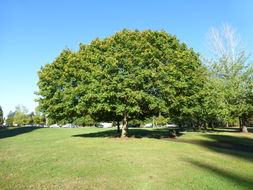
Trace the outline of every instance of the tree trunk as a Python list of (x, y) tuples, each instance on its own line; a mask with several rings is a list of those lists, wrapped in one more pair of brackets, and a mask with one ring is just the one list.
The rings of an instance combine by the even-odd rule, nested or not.
[(124, 112), (123, 120), (123, 124), (121, 134), (121, 138), (123, 138), (127, 137), (128, 133), (128, 117), (127, 112)]
[(243, 117), (240, 117), (240, 125), (241, 123), (240, 127), (240, 131), (244, 133), (248, 133), (248, 130), (246, 126), (245, 120), (245, 116), (241, 116)]
[(118, 120), (117, 123), (117, 133), (120, 133), (120, 124)]
[(214, 126), (213, 122), (208, 122), (208, 128), (211, 128), (212, 131), (214, 131)]
[(157, 127), (155, 116), (153, 114), (152, 121), (152, 127)]
[(207, 128), (207, 124), (205, 122), (203, 125), (203, 128), (206, 132)]
[(46, 126), (48, 126), (48, 118), (46, 116), (45, 120), (46, 118)]
[(241, 132), (246, 133), (248, 133), (248, 130), (246, 126), (244, 125), (243, 124), (241, 131)]
[(239, 127), (241, 131), (242, 128), (241, 117), (240, 116), (238, 117), (239, 123)]

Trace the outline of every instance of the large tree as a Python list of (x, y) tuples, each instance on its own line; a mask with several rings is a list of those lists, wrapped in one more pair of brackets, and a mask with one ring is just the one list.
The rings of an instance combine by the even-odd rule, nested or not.
[(94, 40), (88, 45), (81, 45), (80, 50), (76, 53), (66, 50), (51, 64), (42, 67), (39, 73), (40, 80), (38, 84), (40, 91), (37, 93), (41, 96), (38, 100), (48, 116), (54, 119), (69, 119), (87, 114), (102, 120), (123, 120), (122, 137), (127, 136), (128, 130), (127, 124), (130, 119), (143, 119), (154, 115), (165, 114), (169, 114), (175, 117), (184, 113), (190, 115), (190, 110), (193, 105), (195, 106), (194, 99), (203, 86), (202, 73), (202, 66), (197, 53), (187, 47), (184, 43), (180, 43), (177, 38), (163, 31), (153, 31), (147, 30), (142, 32), (138, 31), (124, 30), (108, 38)]

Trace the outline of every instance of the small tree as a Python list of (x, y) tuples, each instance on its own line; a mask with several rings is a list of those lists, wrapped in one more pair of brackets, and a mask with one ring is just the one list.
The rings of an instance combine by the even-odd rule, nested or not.
[(28, 109), (26, 107), (19, 105), (17, 106), (16, 107), (15, 114), (13, 118), (13, 122), (18, 125), (21, 126), (29, 123), (29, 120), (30, 118), (28, 114)]
[(206, 61), (209, 65), (211, 72), (212, 70), (211, 76), (212, 80), (219, 80), (219, 85), (215, 87), (217, 88), (217, 92), (223, 101), (224, 106), (220, 107), (220, 113), (221, 111), (227, 123), (230, 118), (239, 118), (240, 128), (242, 131), (247, 132), (247, 128), (244, 124), (247, 114), (253, 110), (253, 105), (251, 100), (252, 94), (252, 66), (250, 62), (248, 62), (249, 55), (246, 51), (241, 41), (234, 28), (227, 24), (223, 24), (221, 32), (217, 29), (213, 28), (209, 31), (208, 39), (208, 43), (212, 58), (207, 58)]
[(7, 125), (13, 125), (15, 112), (10, 111), (7, 116), (7, 118), (5, 122)]
[(1, 126), (4, 122), (3, 111), (1, 105), (0, 107), (0, 124)]

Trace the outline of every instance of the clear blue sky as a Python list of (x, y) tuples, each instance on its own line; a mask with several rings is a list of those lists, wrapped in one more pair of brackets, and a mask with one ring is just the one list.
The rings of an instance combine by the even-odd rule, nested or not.
[(38, 80), (37, 72), (43, 64), (52, 62), (61, 51), (67, 47), (77, 51), (79, 43), (88, 43), (97, 37), (102, 38), (112, 35), (112, 34), (125, 28), (142, 30), (146, 29), (159, 30), (163, 29), (169, 33), (176, 35), (182, 42), (186, 42), (188, 46), (201, 53), (205, 52), (205, 36), (210, 27), (218, 27), (225, 22), (230, 24), (237, 28), (243, 40), (247, 43), (247, 47), (250, 52), (253, 52), (253, 1), (249, 0), (182, 0), (124, 0), (88, 0), (29, 0), (0, 0), (0, 7), (0, 103), (6, 116), (10, 110), (14, 111), (16, 105), (20, 104), (26, 106), (30, 111), (34, 111), (36, 104), (33, 100), (37, 97), (33, 93), (38, 90), (36, 84)]

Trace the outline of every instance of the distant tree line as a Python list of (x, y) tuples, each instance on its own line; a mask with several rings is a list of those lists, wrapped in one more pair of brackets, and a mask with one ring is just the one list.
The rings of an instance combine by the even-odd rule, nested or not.
[(38, 111), (38, 109), (37, 107), (34, 114), (34, 112), (28, 113), (28, 111), (26, 107), (19, 105), (15, 107), (16, 108), (14, 112), (10, 111), (5, 121), (6, 124), (11, 126), (15, 125), (19, 126), (30, 125), (35, 126), (39, 126), (46, 123), (46, 120), (44, 115)]
[(212, 56), (201, 61), (199, 54), (192, 49), (187, 47), (185, 43), (180, 43), (177, 38), (163, 31), (138, 31), (124, 30), (104, 39), (93, 40), (89, 45), (81, 44), (77, 52), (68, 49), (63, 51), (51, 64), (45, 64), (38, 73), (39, 77), (37, 96), (39, 96), (38, 100), (41, 109), (51, 122), (66, 123), (70, 122), (83, 124), (94, 123), (98, 121), (112, 121), (116, 123), (123, 122), (121, 137), (127, 136), (128, 124), (134, 121), (143, 121), (148, 120), (154, 123), (158, 120), (165, 122), (171, 121), (181, 126), (191, 126), (197, 129), (209, 127), (213, 128), (222, 125), (226, 126), (234, 122), (238, 122), (242, 131), (247, 131), (245, 124), (253, 111), (253, 85), (252, 67), (248, 62), (248, 55), (236, 38), (236, 34), (232, 27), (225, 25), (222, 33), (215, 29), (210, 30), (210, 38), (213, 52)]

